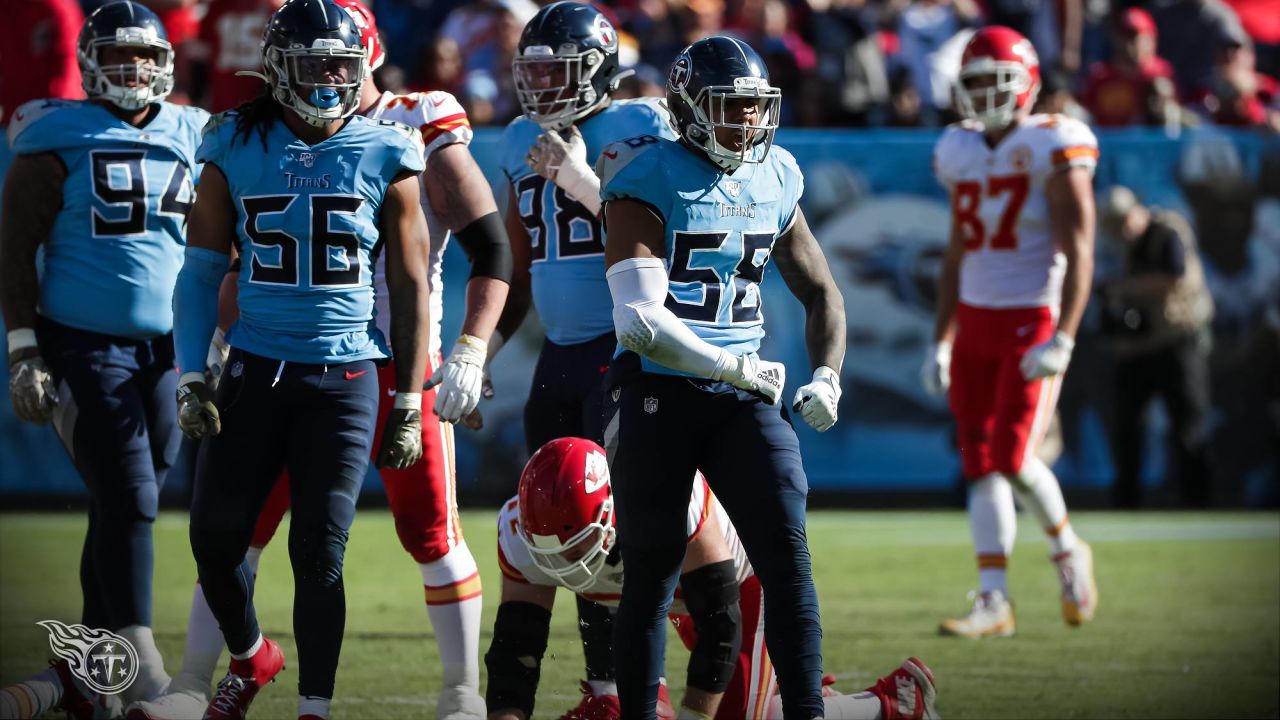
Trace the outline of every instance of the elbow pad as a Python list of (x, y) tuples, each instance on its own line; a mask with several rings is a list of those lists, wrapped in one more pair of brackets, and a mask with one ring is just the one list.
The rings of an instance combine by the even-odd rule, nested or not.
[(504, 223), (499, 213), (495, 211), (475, 220), (456, 233), (457, 240), (471, 263), (471, 277), (488, 277), (510, 283), (513, 269), (513, 263), (510, 246)]
[(670, 368), (702, 377), (720, 379), (726, 368), (736, 364), (737, 360), (730, 353), (701, 339), (665, 306), (669, 283), (664, 263), (656, 258), (632, 258), (615, 263), (606, 273), (614, 303), (613, 317), (617, 336), (623, 347)]
[(514, 708), (523, 712), (526, 717), (532, 717), (536, 693), (540, 677), (540, 662), (546, 650), (550, 630), (551, 612), (529, 602), (504, 602), (499, 607), (495, 621), (491, 646), (485, 656), (488, 679), (485, 702), (491, 712), (506, 708)]

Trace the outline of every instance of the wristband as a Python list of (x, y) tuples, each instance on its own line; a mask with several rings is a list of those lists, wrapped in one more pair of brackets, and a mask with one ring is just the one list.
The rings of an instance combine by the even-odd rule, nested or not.
[(422, 404), (422, 396), (421, 392), (413, 392), (397, 393), (393, 405), (393, 409), (407, 409), (420, 411)]
[(36, 336), (34, 330), (30, 328), (18, 328), (7, 332), (8, 351), (11, 353), (29, 348), (38, 347)]

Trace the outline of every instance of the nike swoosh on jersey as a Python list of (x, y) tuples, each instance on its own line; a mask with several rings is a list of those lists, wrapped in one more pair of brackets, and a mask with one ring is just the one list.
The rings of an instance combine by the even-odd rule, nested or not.
[(359, 377), (367, 373), (369, 370), (364, 370), (356, 372), (345, 371), (345, 376), (347, 380), (351, 380)]
[(603, 154), (608, 158), (612, 160), (612, 159), (616, 159), (617, 155), (617, 152), (612, 152), (604, 151)]

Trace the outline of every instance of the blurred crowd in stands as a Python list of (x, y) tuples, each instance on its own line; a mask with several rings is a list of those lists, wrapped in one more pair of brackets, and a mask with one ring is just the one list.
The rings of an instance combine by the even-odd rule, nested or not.
[[(1280, 0), (608, 0), (595, 3), (621, 31), (621, 62), (636, 71), (624, 84), (623, 96), (662, 94), (668, 64), (682, 46), (710, 34), (732, 34), (750, 43), (766, 58), (773, 80), (784, 91), (784, 125), (934, 127), (953, 121), (951, 89), (964, 43), (975, 28), (988, 23), (1013, 27), (1034, 41), (1042, 66), (1041, 109), (1081, 117), (1097, 127), (1146, 126), (1176, 129), (1204, 123), (1280, 129)], [(503, 124), (519, 113), (509, 67), (523, 26), (544, 0), (369, 0), (379, 20), (389, 59), (376, 78), (384, 90), (444, 89), (460, 97), (474, 125)], [(262, 27), (280, 0), (141, 0), (162, 15), (181, 64), (177, 99), (221, 111), (258, 92), (259, 80), (235, 77), (235, 71), (256, 69)], [(5, 0), (18, 17), (0, 27), (0, 101), (10, 113), (21, 100), (43, 96), (76, 96), (79, 86), (73, 43), (83, 17), (104, 0)], [(29, 78), (23, 68), (66, 66), (55, 79)]]

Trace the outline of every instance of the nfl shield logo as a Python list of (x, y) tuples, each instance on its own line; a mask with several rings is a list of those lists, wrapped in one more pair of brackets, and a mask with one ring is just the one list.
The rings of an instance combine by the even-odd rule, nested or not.
[(299, 161), (307, 168), (313, 167), (316, 158), (316, 154), (311, 152), (301, 152), (298, 157)]
[(655, 414), (658, 409), (658, 399), (654, 397), (648, 397), (644, 399), (643, 409), (648, 414)]
[(740, 195), (742, 187), (741, 182), (734, 180), (725, 181), (725, 187), (727, 191), (732, 197), (736, 198)]

